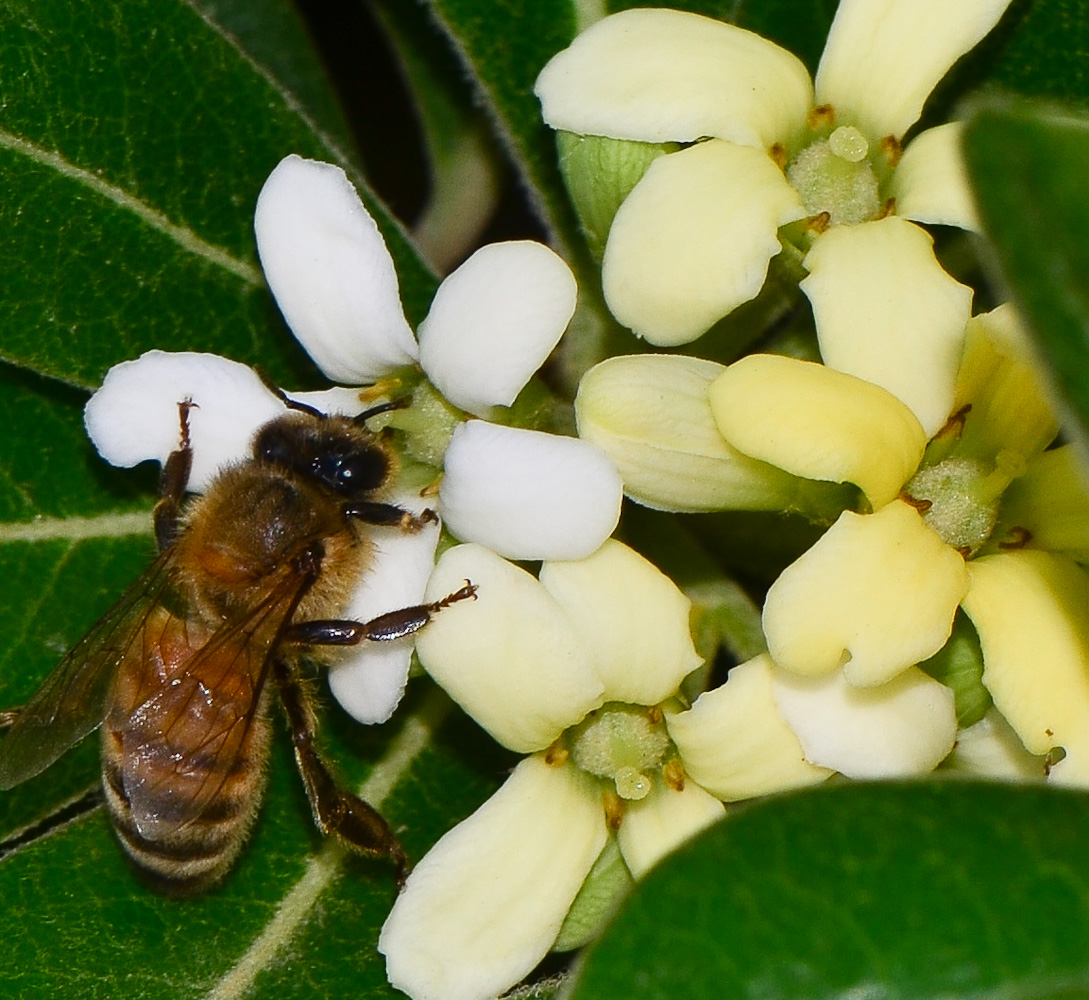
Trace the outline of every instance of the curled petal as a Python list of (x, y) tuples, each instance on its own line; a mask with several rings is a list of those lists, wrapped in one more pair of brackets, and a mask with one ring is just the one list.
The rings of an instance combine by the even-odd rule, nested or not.
[(960, 148), (963, 123), (951, 122), (922, 132), (909, 143), (892, 176), (890, 192), (896, 200), (896, 211), (898, 215), (918, 222), (956, 226), (966, 230), (979, 231), (980, 227)]
[(557, 344), (575, 310), (577, 287), (570, 269), (558, 255), (538, 242), (522, 241), (486, 245), (475, 253), (443, 281), (434, 298), (428, 316), (418, 328), (420, 363), (434, 386), (454, 405), (481, 416), (495, 405), (509, 406)]
[(979, 634), (984, 660), (983, 681), (1002, 715), (1014, 729), (1029, 752), (1039, 756), (1056, 747), (1063, 747), (1067, 755), (1051, 768), (1051, 781), (1089, 788), (1089, 576), (1073, 562), (1061, 555), (1023, 550), (979, 558), (970, 562), (971, 587), (963, 605)]
[(577, 133), (650, 142), (690, 142), (709, 135), (763, 150), (776, 141), (787, 141), (803, 127), (812, 99), (812, 86), (806, 69), (796, 57), (756, 34), (698, 15), (670, 9), (627, 10), (599, 20), (545, 66), (535, 85), (545, 120), (551, 127)]
[(796, 733), (809, 761), (856, 779), (882, 779), (924, 774), (934, 769), (953, 749), (956, 733), (956, 716), (953, 692), (913, 666), (890, 681), (877, 687), (857, 688), (849, 682), (841, 670), (821, 678), (801, 678), (777, 670), (773, 684), (774, 698), (783, 716)]
[(458, 427), (444, 456), (444, 474), (438, 499), (447, 528), (459, 539), (478, 542), (513, 560), (580, 559), (595, 551), (617, 526), (622, 496), (622, 480), (610, 460), (596, 445), (573, 438), (471, 420)]
[(898, 500), (869, 516), (845, 512), (820, 540), (782, 573), (769, 590), (762, 617), (772, 659), (785, 671), (811, 676), (832, 672), (842, 665), (848, 681), (858, 686), (882, 685), (906, 668), (935, 654), (949, 637), (956, 608), (968, 589), (968, 576), (962, 557), (940, 539), (911, 506)]
[(570, 767), (552, 767), (536, 756), (522, 761), (499, 791), (470, 817), (441, 838), (413, 870), (382, 929), (377, 948), (386, 956), (388, 980), (416, 1000), (479, 1000), (501, 994), (530, 972), (551, 947), (574, 897), (608, 838), (600, 796), (586, 777)]
[(628, 803), (617, 836), (623, 858), (632, 874), (638, 879), (655, 863), (686, 840), (725, 815), (724, 804), (692, 781), (686, 781), (682, 789), (677, 790), (663, 783), (657, 783), (644, 799)]
[(992, 708), (985, 716), (973, 725), (958, 732), (956, 746), (945, 765), (959, 775), (1008, 781), (1023, 781), (1042, 780), (1046, 775), (1046, 756), (1031, 755), (1026, 749), (1015, 732), (997, 710)]
[(574, 405), (580, 437), (601, 447), (617, 466), (627, 495), (644, 506), (674, 511), (695, 512), (729, 509), (788, 510), (796, 499), (797, 478), (771, 465), (751, 459), (728, 444), (717, 429), (709, 403), (709, 386), (726, 368), (711, 361), (679, 355), (637, 355), (608, 358), (583, 375)]
[(846, 0), (839, 5), (815, 80), (817, 103), (833, 105), (844, 122), (860, 126), (870, 137), (901, 136), (917, 120), (928, 95), (957, 59), (974, 47), (997, 24), (1010, 0), (912, 0)]
[(530, 752), (547, 747), (566, 729), (604, 702), (604, 688), (583, 641), (565, 612), (533, 576), (480, 545), (469, 544), (449, 549), (441, 556), (426, 591), (426, 601), (438, 601), (462, 587), (467, 580), (477, 587), (476, 600), (463, 600), (441, 611), (417, 637), (417, 650), (422, 665), (462, 708), (503, 745), (518, 752)]
[[(434, 566), (434, 557), (439, 537), (439, 526), (431, 522), (412, 534), (395, 527), (372, 527), (368, 532), (373, 544), (372, 563), (356, 587), (342, 616), (348, 619), (365, 622), (385, 613), (415, 606), (422, 603), (427, 583)], [(364, 643), (347, 651), (332, 664), (328, 674), (330, 690), (341, 706), (360, 722), (369, 724), (387, 721), (400, 701), (407, 681), (413, 645), (413, 636), (396, 640)], [(416, 513), (422, 512), (417, 497), (395, 497), (394, 501)]]
[(710, 387), (710, 406), (724, 439), (745, 454), (805, 478), (835, 482), (850, 482), (859, 486), (876, 509), (893, 499), (917, 467), (925, 449), (926, 437), (913, 413), (887, 391), (871, 383), (818, 364), (776, 355), (751, 355), (730, 366)]
[(725, 684), (702, 694), (688, 711), (666, 714), (667, 730), (679, 751), (688, 776), (712, 794), (727, 801), (741, 800), (817, 783), (825, 779), (831, 772), (807, 762), (798, 739), (779, 713), (772, 695), (770, 656), (762, 655), (730, 670)]
[(630, 548), (610, 538), (591, 556), (577, 561), (547, 562), (541, 567), (540, 583), (567, 613), (604, 684), (606, 700), (652, 706), (674, 695), (684, 677), (703, 662), (693, 646), (689, 625), (691, 602), (664, 573)]
[(615, 214), (604, 254), (602, 275), (605, 298), (616, 319), (656, 346), (674, 346), (695, 340), (724, 315), (756, 296), (765, 281), (769, 260), (781, 250), (777, 228), (806, 214), (797, 194), (777, 167), (762, 150), (711, 139), (655, 160)]
[(915, 414), (928, 437), (938, 432), (950, 416), (966, 323), (970, 314), (972, 291), (944, 272), (934, 255), (930, 236), (905, 219), (890, 217), (876, 222), (834, 227), (821, 236), (803, 262), (811, 273), (800, 284), (813, 307), (822, 357), (828, 366), (882, 386), (906, 404)]
[(1060, 431), (1056, 413), (1060, 404), (1050, 391), (1050, 385), (1013, 307), (1007, 304), (973, 318), (967, 323), (964, 354), (959, 373), (955, 408), (960, 411), (969, 405), (957, 453), (990, 461), (1001, 451), (1014, 452), (1023, 460), (1033, 458), (1052, 442)]
[(291, 155), (282, 160), (266, 181), (257, 201), (255, 220), (257, 247), (266, 278), (289, 328), (326, 375), (332, 380), (356, 384), (372, 382), (392, 369), (416, 360), (416, 343), (401, 309), (396, 271), (381, 234), (343, 170), (336, 166)]
[(134, 361), (123, 362), (109, 369), (103, 383), (86, 404), (84, 417), (87, 432), (102, 457), (116, 466), (131, 467), (145, 460), (164, 462), (181, 444), (181, 423), (179, 404), (189, 399), (194, 405), (187, 413), (193, 461), (188, 488), (201, 493), (223, 465), (250, 457), (253, 434), (264, 424), (284, 414), (284, 404), (249, 367), (212, 354), (163, 352), (153, 349)]
[(1064, 551), (1083, 563), (1089, 558), (1089, 479), (1076, 445), (1067, 444), (1038, 455), (1029, 463), (1025, 473), (1013, 481), (1003, 495), (1000, 511), (1001, 524), (1010, 532), (1028, 532), (1030, 546), (1048, 551)]

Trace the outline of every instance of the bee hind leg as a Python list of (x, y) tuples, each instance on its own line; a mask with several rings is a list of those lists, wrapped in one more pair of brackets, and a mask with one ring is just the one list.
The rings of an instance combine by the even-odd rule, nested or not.
[(328, 836), (334, 836), (350, 848), (366, 856), (390, 859), (395, 866), (398, 884), (403, 885), (408, 869), (407, 858), (400, 844), (381, 815), (367, 802), (344, 788), (338, 783), (315, 746), (316, 720), (308, 698), (285, 661), (277, 659), (272, 666), (290, 726), (297, 765), (303, 780), (316, 825)]

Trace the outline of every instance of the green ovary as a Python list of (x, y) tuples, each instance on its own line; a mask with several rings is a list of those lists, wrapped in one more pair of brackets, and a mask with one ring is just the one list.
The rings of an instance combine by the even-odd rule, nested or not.
[(662, 721), (653, 719), (654, 709), (612, 702), (591, 713), (566, 735), (573, 762), (586, 773), (614, 781), (617, 793), (622, 799), (635, 800), (644, 798), (651, 790), (655, 773), (660, 771), (671, 744)]
[(854, 126), (840, 126), (826, 139), (819, 139), (803, 149), (787, 167), (786, 176), (812, 215), (828, 212), (830, 224), (853, 224), (876, 219), (879, 215), (881, 207), (878, 179), (868, 159), (869, 145), (862, 133)]

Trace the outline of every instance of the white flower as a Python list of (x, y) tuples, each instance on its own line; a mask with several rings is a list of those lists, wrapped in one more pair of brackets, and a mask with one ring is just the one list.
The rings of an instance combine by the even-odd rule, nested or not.
[[(416, 361), (449, 402), (477, 416), (511, 403), (558, 341), (574, 310), (576, 288), (568, 267), (550, 250), (530, 242), (486, 245), (442, 283), (416, 340), (403, 315), (392, 260), (374, 222), (340, 168), (289, 155), (272, 173), (259, 198), (256, 216), (258, 247), (271, 288), (293, 331), (330, 378), (369, 383)], [(456, 417), (438, 496), (426, 502), (410, 494), (389, 498), (414, 511), (436, 505), (448, 528), (461, 540), (480, 542), (513, 559), (580, 558), (596, 550), (616, 526), (621, 500), (620, 476), (599, 448), (576, 439)], [(87, 430), (104, 459), (125, 467), (150, 459), (162, 462), (179, 446), (179, 403), (190, 399), (189, 426), (194, 458), (190, 489), (202, 492), (222, 466), (250, 457), (250, 443), (257, 428), (285, 412), (285, 404), (250, 368), (213, 355), (154, 351), (114, 367), (86, 406)], [(428, 527), (412, 535), (375, 527), (376, 559), (344, 614), (361, 620), (420, 602), (432, 565), (439, 531)], [(400, 641), (354, 649), (330, 674), (330, 685), (342, 705), (363, 722), (380, 721), (392, 712), (404, 687), (412, 644)], [(376, 393), (340, 387), (317, 393), (293, 393), (289, 396), (323, 411), (358, 415)]]
[[(289, 155), (273, 171), (259, 196), (255, 220), (258, 249), (272, 292), (294, 334), (331, 380), (353, 383), (371, 382), (415, 360), (447, 401), (476, 416), (487, 417), (493, 407), (509, 405), (555, 347), (574, 312), (577, 288), (568, 266), (548, 248), (530, 241), (485, 245), (442, 282), (415, 340), (401, 308), (396, 272), (383, 238), (341, 168)], [(469, 421), (446, 453), (440, 511), (458, 538), (480, 542), (513, 559), (579, 558), (592, 552), (612, 532), (620, 512), (620, 478), (603, 452), (587, 443), (514, 428), (489, 428)]]
[[(694, 14), (660, 8), (621, 11), (594, 24), (547, 64), (536, 84), (546, 122), (560, 130), (650, 143), (681, 142), (686, 147), (655, 159), (615, 214), (603, 257), (604, 292), (614, 316), (652, 343), (665, 346), (688, 343), (759, 291), (783, 237), (808, 250), (803, 288), (813, 305), (823, 357), (830, 365), (882, 385), (907, 402), (931, 434), (948, 413), (960, 336), (969, 309), (970, 293), (941, 270), (925, 232), (905, 220), (973, 227), (976, 221), (958, 153), (958, 124), (923, 131), (901, 154), (901, 139), (919, 115), (930, 91), (955, 61), (977, 43), (999, 20), (1009, 0), (841, 0), (814, 83), (796, 57), (752, 32)], [(894, 352), (915, 362), (890, 374), (880, 361), (892, 341)], [(779, 227), (810, 218), (810, 233)]]
[(468, 576), (478, 585), (477, 600), (452, 606), (419, 638), (420, 662), (460, 705), (504, 746), (528, 755), (492, 799), (438, 842), (413, 870), (385, 925), (379, 941), (391, 982), (417, 1000), (471, 1000), (493, 997), (524, 977), (550, 949), (580, 887), (613, 830), (627, 867), (638, 877), (675, 845), (725, 813), (723, 802), (819, 781), (830, 772), (805, 763), (799, 743), (775, 710), (766, 657), (734, 669), (726, 686), (706, 694), (687, 712), (675, 697), (679, 683), (700, 661), (689, 636), (689, 601), (657, 569), (626, 546), (611, 540), (584, 561), (544, 563), (539, 580), (476, 544), (446, 551), (429, 586), (429, 596)]

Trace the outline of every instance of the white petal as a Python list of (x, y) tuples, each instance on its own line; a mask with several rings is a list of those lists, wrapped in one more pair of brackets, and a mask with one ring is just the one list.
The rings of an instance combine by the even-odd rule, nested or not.
[(639, 878), (660, 859), (700, 831), (725, 815), (726, 810), (723, 803), (690, 780), (680, 792), (663, 783), (657, 783), (644, 799), (628, 803), (617, 835), (619, 845), (625, 861), (634, 876)]
[(922, 774), (931, 771), (952, 751), (956, 733), (956, 717), (953, 692), (914, 666), (879, 687), (859, 688), (849, 684), (841, 670), (822, 678), (808, 679), (776, 671), (772, 688), (779, 710), (798, 737), (809, 761), (859, 779), (884, 779)]
[(861, 488), (874, 508), (879, 508), (894, 498), (919, 465), (927, 440), (915, 416), (895, 397), (879, 386), (820, 364), (776, 355), (749, 355), (727, 368), (710, 387), (709, 404), (723, 437), (742, 453), (800, 476), (823, 481), (853, 483)]
[(306, 391), (292, 391), (288, 393), (290, 399), (313, 407), (326, 414), (333, 414), (354, 417), (368, 408), (372, 403), (364, 401), (359, 388), (337, 386), (329, 389)]
[(761, 291), (770, 259), (780, 251), (777, 228), (806, 214), (796, 192), (763, 150), (712, 140), (655, 159), (615, 215), (604, 252), (602, 278), (607, 303), (617, 320), (656, 346), (676, 346), (700, 337), (712, 324)]
[(578, 561), (547, 561), (540, 570), (540, 583), (568, 614), (605, 685), (606, 700), (653, 706), (675, 694), (683, 678), (703, 662), (693, 646), (689, 625), (691, 602), (666, 575), (629, 547), (610, 539), (589, 557)]
[(949, 638), (957, 606), (968, 589), (968, 575), (961, 555), (944, 543), (913, 508), (898, 499), (870, 516), (845, 512), (820, 540), (782, 573), (769, 590), (762, 615), (771, 658), (784, 670), (811, 676), (835, 671), (844, 663), (847, 679), (858, 685), (878, 685), (892, 679), (905, 668), (935, 654)]
[(708, 396), (709, 387), (726, 368), (714, 362), (686, 355), (640, 355), (610, 357), (589, 370), (581, 379), (574, 407), (580, 437), (601, 447), (615, 463), (623, 479), (625, 494), (642, 505), (671, 511), (700, 512), (728, 509), (753, 510), (786, 510), (796, 503), (799, 483), (795, 477), (770, 464), (751, 459), (726, 442), (715, 423)]
[(778, 141), (787, 141), (802, 128), (812, 101), (812, 88), (806, 68), (796, 57), (758, 35), (709, 18), (673, 10), (627, 10), (598, 21), (548, 63), (536, 81), (535, 92), (541, 100), (544, 119), (556, 129), (650, 142), (691, 141), (710, 135), (763, 149)]
[(976, 559), (969, 564), (972, 584), (963, 606), (979, 634), (984, 660), (983, 681), (998, 708), (1031, 754), (1045, 754), (1053, 747), (1064, 747), (1067, 756), (1051, 768), (1051, 781), (1089, 788), (1089, 575), (1064, 556), (1022, 549)]
[(562, 608), (533, 576), (479, 545), (461, 545), (444, 552), (426, 590), (426, 601), (436, 601), (458, 590), (468, 580), (477, 587), (476, 600), (464, 600), (441, 611), (417, 637), (417, 650), (422, 665), (462, 708), (504, 746), (522, 753), (547, 748), (562, 732), (604, 702), (604, 686), (594, 668), (589, 651)]
[(195, 404), (187, 416), (194, 459), (188, 489), (203, 491), (222, 465), (250, 457), (252, 437), (258, 428), (286, 412), (283, 404), (249, 367), (212, 354), (163, 352), (153, 349), (135, 360), (121, 363), (109, 369), (102, 385), (87, 402), (84, 415), (87, 433), (104, 459), (117, 466), (131, 467), (145, 460), (165, 461), (180, 446), (181, 430), (179, 403), (189, 399)]
[[(368, 532), (374, 547), (371, 566), (360, 581), (342, 617), (358, 621), (368, 621), (384, 613), (414, 606), (423, 602), (426, 585), (434, 567), (434, 557), (440, 534), (439, 525), (431, 523), (413, 533), (390, 527), (372, 527)], [(414, 636), (387, 642), (369, 642), (344, 652), (331, 667), (328, 675), (330, 690), (341, 706), (360, 722), (370, 724), (387, 721), (400, 701), (407, 681), (414, 641)], [(419, 514), (423, 507), (418, 497), (396, 496), (390, 501)]]
[(899, 137), (917, 120), (928, 95), (957, 59), (974, 47), (998, 22), (1010, 0), (845, 0), (839, 5), (816, 77), (816, 101), (833, 105), (841, 123), (859, 125), (872, 139), (892, 135)]
[(666, 714), (667, 728), (681, 755), (685, 770), (691, 779), (714, 795), (727, 801), (736, 801), (822, 782), (831, 773), (806, 761), (800, 743), (777, 709), (772, 694), (770, 657), (762, 655), (730, 669), (725, 685), (703, 693), (688, 711)]
[(434, 298), (428, 316), (418, 328), (420, 363), (433, 385), (454, 405), (481, 416), (495, 405), (509, 406), (555, 347), (574, 313), (577, 291), (575, 279), (565, 262), (545, 245), (529, 241), (489, 244), (475, 253), (443, 281)]
[(485, 1000), (504, 992), (531, 971), (550, 948), (578, 890), (606, 842), (606, 829), (600, 795), (586, 778), (570, 767), (551, 767), (538, 758), (524, 760), (498, 792), (475, 813), (444, 836), (414, 868), (381, 931), (377, 949), (386, 956), (389, 982), (416, 1000)]
[(324, 373), (332, 380), (357, 384), (372, 382), (392, 369), (416, 360), (416, 343), (401, 309), (396, 271), (381, 234), (343, 170), (336, 166), (291, 155), (282, 160), (266, 181), (257, 201), (255, 227), (258, 251), (266, 278), (289, 327)]
[(822, 356), (827, 365), (881, 386), (899, 398), (914, 412), (929, 438), (939, 431), (950, 415), (966, 323), (970, 315), (972, 291), (945, 273), (933, 255), (932, 240), (922, 229), (903, 219), (891, 217), (879, 221), (832, 228), (821, 236), (803, 262), (811, 273), (800, 284), (813, 306)]
[(444, 474), (439, 493), (441, 511), (448, 530), (461, 540), (478, 542), (513, 560), (580, 559), (595, 551), (617, 526), (622, 496), (622, 482), (614, 465), (597, 446), (577, 439), (472, 420), (457, 427), (444, 457)]
[(920, 222), (955, 226), (977, 232), (980, 227), (961, 151), (962, 122), (953, 122), (923, 131), (910, 142), (892, 176), (890, 192), (896, 200), (896, 214)]
[(947, 767), (959, 775), (1008, 781), (1023, 781), (1042, 780), (1046, 774), (1046, 755), (1033, 755), (1028, 752), (1012, 728), (996, 709), (992, 708), (982, 719), (970, 727), (958, 731), (956, 747), (946, 762)]

